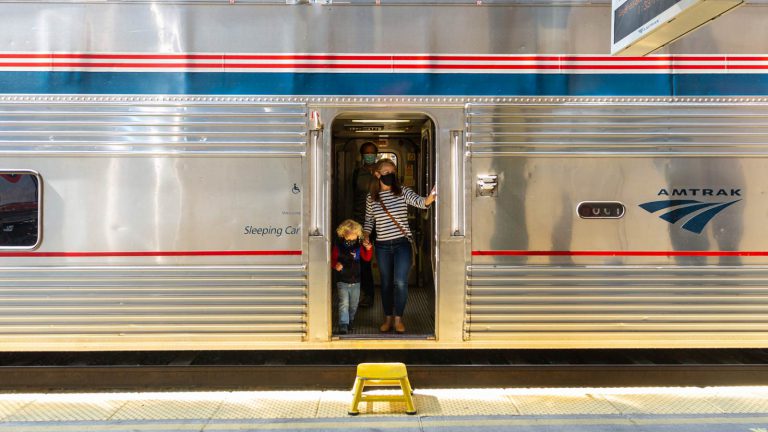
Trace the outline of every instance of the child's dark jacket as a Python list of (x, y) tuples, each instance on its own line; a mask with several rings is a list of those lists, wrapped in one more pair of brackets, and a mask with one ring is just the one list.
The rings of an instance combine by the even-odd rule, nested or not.
[(331, 267), (335, 269), (337, 263), (341, 263), (343, 267), (341, 271), (336, 273), (339, 275), (338, 281), (346, 283), (360, 283), (360, 260), (370, 261), (372, 257), (372, 253), (373, 249), (368, 250), (363, 247), (358, 240), (349, 245), (344, 240), (340, 238), (333, 244), (331, 258)]

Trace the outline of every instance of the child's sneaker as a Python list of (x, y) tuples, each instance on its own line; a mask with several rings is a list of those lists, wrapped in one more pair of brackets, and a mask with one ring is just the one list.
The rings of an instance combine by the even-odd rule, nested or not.
[(347, 324), (340, 324), (339, 329), (339, 334), (344, 335), (348, 333), (348, 329), (349, 329)]

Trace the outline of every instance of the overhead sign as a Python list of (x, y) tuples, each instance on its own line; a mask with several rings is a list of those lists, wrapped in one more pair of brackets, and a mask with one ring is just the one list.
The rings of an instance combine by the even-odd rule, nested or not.
[(744, 0), (612, 0), (612, 24), (611, 55), (645, 55), (673, 41), (742, 3)]

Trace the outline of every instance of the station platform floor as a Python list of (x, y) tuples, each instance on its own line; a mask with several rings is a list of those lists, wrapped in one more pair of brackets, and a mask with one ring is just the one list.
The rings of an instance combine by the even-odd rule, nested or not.
[(669, 432), (673, 431), (718, 432), (768, 432), (768, 387), (688, 387), (684, 388), (556, 388), (416, 389), (414, 395), (417, 415), (404, 415), (405, 406), (399, 402), (366, 402), (359, 405), (361, 415), (354, 417), (346, 415), (352, 395), (350, 391), (268, 391), (127, 393), (115, 392), (88, 393), (0, 394), (0, 431), (198, 431), (212, 432), (219, 431), (461, 431), (590, 432), (594, 431)]

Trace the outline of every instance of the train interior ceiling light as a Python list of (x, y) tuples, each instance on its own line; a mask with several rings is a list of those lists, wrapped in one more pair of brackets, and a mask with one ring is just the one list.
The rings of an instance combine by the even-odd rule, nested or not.
[(383, 113), (380, 118), (370, 114), (366, 114), (365, 117), (358, 117), (352, 118), (347, 115), (338, 118), (334, 123), (334, 135), (339, 137), (360, 138), (366, 135), (375, 136), (380, 136), (380, 134), (387, 134), (416, 135), (420, 133), (422, 125), (424, 121), (422, 115), (415, 115), (410, 118), (385, 118)]

